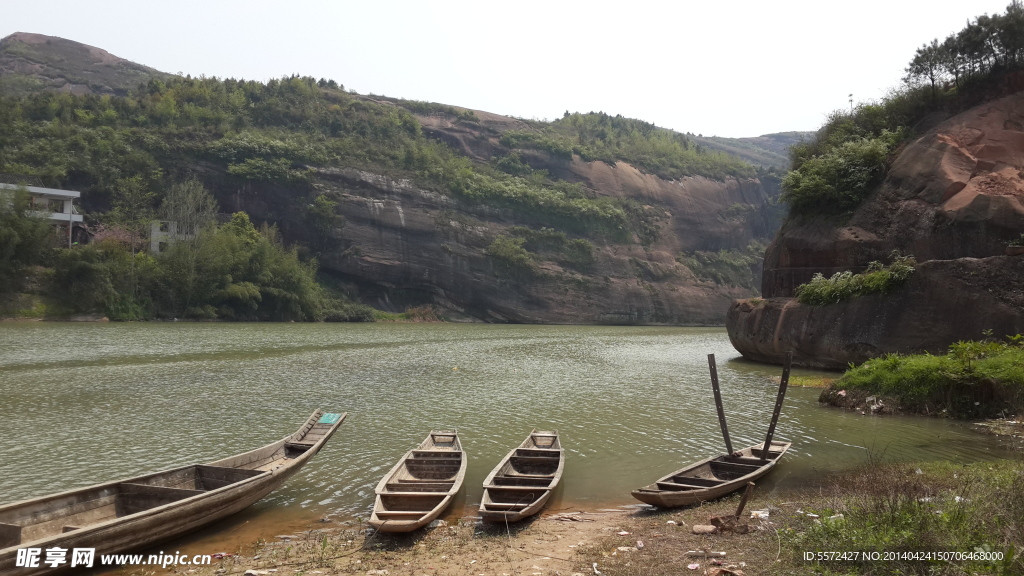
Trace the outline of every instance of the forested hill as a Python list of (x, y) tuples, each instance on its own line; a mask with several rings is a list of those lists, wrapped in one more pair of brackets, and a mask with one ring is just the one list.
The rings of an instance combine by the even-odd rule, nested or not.
[[(277, 225), (281, 237), (305, 262), (318, 264), (321, 281), (333, 291), (394, 312), (428, 304), (448, 317), (494, 321), (548, 322), (720, 323), (732, 297), (756, 292), (761, 250), (778, 225), (777, 206), (761, 181), (778, 181), (771, 172), (705, 146), (691, 137), (640, 121), (601, 113), (569, 114), (551, 123), (528, 121), (445, 105), (354, 94), (332, 80), (296, 77), (261, 82), (153, 74), (121, 95), (118, 90), (146, 68), (119, 62), (88, 64), (108, 67), (109, 79), (89, 93), (26, 87), (25, 72), (3, 71), (4, 89), (0, 98), (0, 172), (40, 179), (47, 186), (79, 190), (92, 230), (131, 228), (132, 215), (165, 213), (172, 190), (200, 186), (214, 194), (219, 212), (246, 212), (254, 222)], [(166, 282), (120, 289), (111, 281), (97, 283), (140, 316), (273, 318), (259, 307), (273, 291), (279, 301), (288, 294), (281, 285), (263, 292), (258, 278), (211, 287), (202, 295), (182, 299)], [(50, 42), (20, 34), (2, 41), (3, 63), (31, 37), (36, 51), (61, 49), (68, 41)], [(92, 274), (113, 274), (109, 251), (89, 256)], [(292, 307), (292, 316), (313, 317), (309, 309)], [(82, 299), (102, 307), (107, 298)], [(154, 275), (166, 260), (153, 260)]]

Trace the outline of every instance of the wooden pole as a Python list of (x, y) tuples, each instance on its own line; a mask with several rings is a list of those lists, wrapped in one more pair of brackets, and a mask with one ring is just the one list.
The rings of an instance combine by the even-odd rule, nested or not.
[(720, 390), (715, 359), (714, 354), (708, 354), (708, 360), (714, 397), (727, 453), (731, 455), (733, 451), (728, 431)]
[(788, 385), (792, 358), (792, 352), (788, 352), (786, 357), (778, 395), (764, 445), (762, 447), (761, 460), (768, 460), (767, 456), (770, 449), (777, 422), (780, 416), (781, 410)]
[(754, 489), (755, 485), (753, 482), (748, 482), (745, 490), (742, 497), (735, 514), (737, 521), (741, 515), (746, 504)]

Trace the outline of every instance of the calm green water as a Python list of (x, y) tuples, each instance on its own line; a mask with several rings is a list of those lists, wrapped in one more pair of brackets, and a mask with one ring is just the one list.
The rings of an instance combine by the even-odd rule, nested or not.
[[(258, 504), (250, 514), (280, 513), (344, 517), (365, 516), (373, 504), (373, 487), (401, 454), (421, 441), (431, 428), (458, 427), (469, 457), (469, 473), (460, 503), (476, 508), (484, 476), (510, 448), (518, 444), (533, 427), (559, 429), (568, 456), (563, 486), (552, 507), (590, 508), (630, 505), (629, 492), (686, 463), (724, 450), (709, 384), (706, 354), (716, 353), (733, 444), (742, 446), (763, 440), (776, 390), (768, 379), (782, 371), (740, 360), (722, 329), (621, 327), (363, 324), (0, 324), (0, 492), (0, 503), (13, 501), (187, 463), (209, 461), (271, 442), (293, 431), (316, 407), (351, 415), (323, 451), (280, 490)], [(787, 399), (776, 436), (795, 442), (787, 458), (759, 487), (760, 492), (817, 482), (825, 472), (864, 463), (869, 449), (899, 460), (972, 460), (1010, 457), (985, 436), (971, 432), (964, 424), (934, 419), (865, 416), (819, 407), (816, 390), (793, 388)]]

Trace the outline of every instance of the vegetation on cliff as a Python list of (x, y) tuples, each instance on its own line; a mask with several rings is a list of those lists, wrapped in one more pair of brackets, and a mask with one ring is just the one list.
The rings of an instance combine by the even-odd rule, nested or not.
[(895, 251), (891, 256), (892, 262), (887, 266), (878, 261), (870, 262), (865, 272), (855, 274), (850, 271), (838, 272), (829, 278), (820, 273), (816, 273), (810, 282), (798, 286), (795, 290), (795, 295), (799, 302), (810, 305), (826, 305), (841, 302), (852, 298), (869, 294), (889, 292), (903, 284), (914, 271), (915, 261), (912, 256), (904, 256)]
[(955, 417), (976, 418), (1019, 413), (1024, 410), (1024, 336), (1017, 334), (1001, 341), (990, 338), (982, 341), (961, 341), (951, 345), (947, 354), (941, 356), (888, 354), (851, 368), (836, 382), (822, 393), (822, 401), (839, 404), (839, 392), (845, 390), (844, 395), (857, 391), (896, 399), (901, 410), (932, 414), (944, 413)]
[(935, 40), (919, 48), (908, 66), (904, 85), (877, 103), (862, 104), (850, 111), (834, 111), (812, 140), (795, 145), (790, 150), (792, 169), (783, 179), (783, 198), (790, 206), (792, 216), (849, 213), (872, 193), (881, 181), (899, 145), (914, 134), (916, 129), (929, 114), (939, 111), (953, 112), (973, 102), (977, 94), (983, 93), (992, 79), (1022, 67), (1024, 63), (1024, 5), (1018, 0), (1013, 0), (1004, 14), (982, 15), (942, 42)]
[(697, 278), (719, 284), (745, 288), (755, 293), (759, 292), (760, 277), (759, 272), (764, 256), (765, 244), (754, 240), (745, 248), (740, 250), (696, 251), (681, 254), (676, 260), (691, 270)]
[(717, 179), (729, 177), (753, 178), (756, 174), (752, 166), (726, 153), (707, 149), (686, 135), (639, 120), (609, 115), (603, 112), (573, 113), (566, 112), (563, 117), (548, 124), (538, 124), (534, 131), (513, 131), (502, 135), (502, 143), (511, 148), (542, 150), (558, 158), (570, 160), (574, 153), (586, 161), (602, 161), (612, 164), (617, 161), (627, 162), (639, 169), (666, 179), (674, 179), (690, 176), (701, 176)]
[[(590, 273), (607, 244), (655, 244), (668, 212), (618, 195), (606, 195), (543, 170), (578, 155), (587, 160), (628, 161), (642, 171), (668, 178), (699, 176), (716, 179), (757, 177), (753, 167), (729, 155), (707, 149), (691, 137), (635, 120), (600, 113), (570, 114), (554, 122), (516, 121), (530, 129), (502, 135), (473, 112), (447, 105), (354, 94), (332, 80), (293, 76), (264, 82), (160, 75), (127, 90), (95, 94), (0, 88), (0, 174), (26, 177), (45, 186), (81, 191), (88, 230), (123, 233), (134, 272), (145, 273), (147, 217), (153, 217), (175, 183), (198, 177), (219, 199), (220, 209), (248, 210), (259, 230), (263, 220), (279, 222), (290, 247), (277, 234), (274, 241), (283, 249), (296, 251), (299, 262), (316, 270), (318, 258), (331, 257), (328, 273), (336, 273), (359, 255), (352, 236), (345, 237), (342, 196), (365, 193), (377, 177), (449, 197), (429, 196), (456, 211), (466, 211), (499, 228), (466, 254), (489, 257), (496, 270), (515, 271), (525, 282), (536, 283), (548, 277), (529, 271), (557, 265), (573, 269), (573, 275)], [(169, 305), (172, 297), (131, 295), (129, 306), (111, 316), (122, 318), (154, 316), (209, 317), (221, 304)], [(417, 116), (440, 117), (484, 142), (489, 161), (446, 145), (434, 127), (425, 133)], [(34, 47), (48, 50), (66, 47), (40, 38)], [(330, 279), (338, 287), (355, 291), (363, 285)], [(28, 50), (29, 44), (11, 41), (13, 52)], [(310, 308), (301, 314), (307, 318), (319, 317)], [(51, 55), (47, 61), (55, 67), (61, 58)]]

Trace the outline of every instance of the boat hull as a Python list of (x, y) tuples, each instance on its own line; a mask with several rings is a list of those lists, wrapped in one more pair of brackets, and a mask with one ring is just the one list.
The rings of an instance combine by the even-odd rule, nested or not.
[[(743, 455), (738, 459), (727, 455), (717, 456), (703, 460), (676, 471), (643, 488), (632, 491), (632, 496), (642, 502), (659, 507), (678, 507), (690, 505), (723, 497), (745, 487), (748, 482), (756, 481), (771, 472), (792, 443), (773, 442), (766, 463), (754, 466), (753, 461), (757, 461), (762, 445), (760, 444), (745, 448), (738, 452)], [(749, 471), (742, 473), (736, 471), (739, 466), (750, 466)], [(685, 484), (714, 483), (718, 484), (701, 487)], [(721, 468), (726, 468), (730, 474), (722, 473)], [(732, 476), (724, 479), (717, 474)], [(717, 463), (720, 468), (718, 472), (714, 469)]]
[(484, 491), (478, 511), (484, 522), (516, 522), (537, 514), (545, 505), (560, 482), (564, 469), (565, 458), (557, 431), (550, 432), (533, 430), (520, 446), (510, 451), (490, 473), (483, 482)]
[[(296, 472), (320, 450), (344, 419), (344, 414), (319, 439), (295, 457), (277, 466), (270, 462), (262, 471), (258, 466), (267, 456), (285, 449), (286, 444), (313, 428), (321, 414), (318, 410), (297, 433), (264, 447), (207, 465), (192, 465), (12, 504), (0, 506), (0, 526), (18, 526), (7, 522), (29, 517), (38, 522), (17, 527), (27, 535), (70, 521), (77, 522), (92, 515), (107, 519), (77, 527), (64, 525), (66, 532), (36, 539), (28, 538), (0, 550), (0, 576), (30, 576), (69, 569), (74, 548), (95, 548), (94, 567), (100, 567), (101, 555), (117, 554), (142, 549), (183, 535), (245, 509), (277, 488)], [(39, 567), (16, 567), (17, 551), (24, 548), (38, 548), (42, 550)], [(64, 564), (54, 567), (45, 564), (46, 550), (56, 547), (67, 550)], [(222, 464), (237, 462), (238, 467), (227, 467)], [(194, 482), (193, 488), (181, 487), (187, 482)], [(168, 501), (155, 507), (152, 503)], [(204, 484), (213, 489), (201, 489)]]
[(407, 533), (421, 528), (438, 518), (449, 505), (462, 486), (468, 465), (468, 458), (461, 447), (457, 431), (432, 431), (417, 449), (408, 451), (381, 480), (375, 489), (375, 505), (368, 523), (380, 532)]

